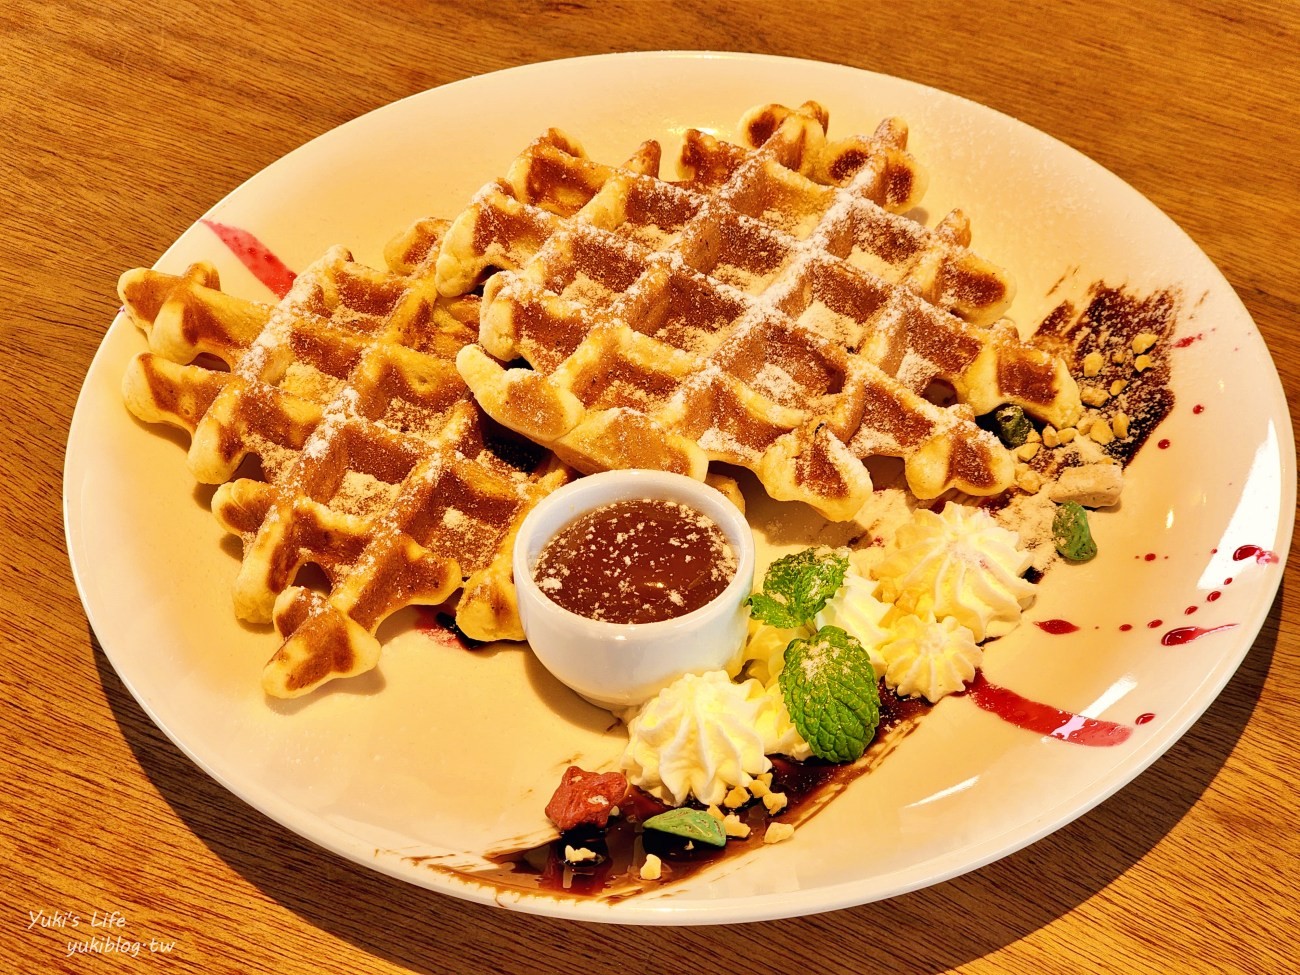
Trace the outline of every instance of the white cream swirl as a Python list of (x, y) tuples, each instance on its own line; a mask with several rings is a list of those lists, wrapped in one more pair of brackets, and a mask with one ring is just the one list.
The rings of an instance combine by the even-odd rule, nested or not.
[(952, 617), (970, 630), (977, 642), (1008, 633), (1019, 623), (1022, 610), (1033, 602), (1035, 587), (1021, 576), (1031, 566), (1031, 556), (1019, 548), (1019, 535), (1000, 525), (984, 510), (950, 502), (938, 513), (924, 509), (915, 510), (910, 521), (900, 527), (884, 558), (871, 571), (878, 581), (877, 596), (894, 605), (899, 615), (910, 613), (938, 618)]
[(631, 782), (666, 802), (680, 806), (692, 795), (706, 805), (720, 805), (728, 791), (735, 786), (749, 787), (756, 776), (772, 768), (767, 755), (794, 747), (790, 739), (793, 728), (778, 689), (774, 698), (757, 679), (734, 684), (724, 671), (713, 671), (700, 675), (686, 674), (646, 703), (628, 725), (629, 740), (620, 764)]
[(971, 631), (951, 616), (936, 621), (933, 617), (907, 615), (896, 620), (892, 637), (881, 649), (887, 663), (885, 682), (901, 697), (924, 697), (932, 703), (951, 693), (961, 690), (967, 681), (971, 680), (982, 663), (982, 652)]
[(815, 617), (815, 627), (837, 626), (856, 638), (868, 653), (878, 678), (885, 675), (886, 664), (879, 648), (890, 635), (890, 630), (882, 621), (891, 608), (889, 604), (881, 601), (874, 594), (875, 583), (854, 569), (850, 569), (840, 589)]

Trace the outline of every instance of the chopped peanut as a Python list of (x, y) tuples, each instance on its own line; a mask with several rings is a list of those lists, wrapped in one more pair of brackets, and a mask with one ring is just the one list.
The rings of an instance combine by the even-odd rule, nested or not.
[(1149, 355), (1142, 354), (1135, 357), (1133, 364), (1135, 371), (1142, 372), (1151, 367), (1154, 361)]
[(1060, 441), (1057, 430), (1049, 425), (1045, 427), (1042, 433), (1042, 441), (1045, 446), (1050, 448), (1058, 446)]
[(1135, 355), (1146, 352), (1158, 341), (1158, 336), (1152, 333), (1144, 332), (1133, 337), (1130, 347)]
[(774, 792), (770, 792), (761, 799), (769, 815), (775, 815), (787, 806), (788, 802), (788, 798), (784, 793)]
[(1025, 461), (1032, 460), (1041, 448), (1041, 443), (1027, 442), (1014, 450), (1015, 454), (1018, 459)]
[(1080, 392), (1080, 398), (1085, 405), (1097, 407), (1104, 405), (1110, 398), (1109, 393), (1102, 389), (1088, 386), (1090, 387), (1083, 387)]
[(1111, 421), (1111, 427), (1117, 438), (1123, 439), (1129, 437), (1129, 428), (1130, 420), (1126, 413), (1121, 411), (1116, 413)]
[(1114, 433), (1109, 423), (1105, 418), (1098, 417), (1090, 427), (1088, 431), (1089, 438), (1099, 445), (1105, 445), (1111, 443), (1115, 438)]
[(728, 792), (724, 798), (724, 805), (730, 808), (737, 808), (748, 802), (751, 797), (749, 792), (741, 786), (735, 786)]
[(1099, 374), (1104, 363), (1103, 358), (1099, 352), (1094, 351), (1087, 354), (1082, 361), (1083, 376), (1090, 378)]
[(1127, 388), (1128, 381), (1123, 379), (1117, 379), (1112, 382), (1109, 391), (1112, 396), (1117, 396)]
[(706, 812), (714, 818), (720, 821), (724, 821), (726, 815), (717, 805), (711, 805), (707, 807)]
[(1057, 435), (1061, 445), (1067, 444), (1074, 440), (1078, 431), (1074, 428), (1065, 428), (1060, 430)]
[(1113, 363), (1117, 364), (1121, 364), (1125, 361), (1127, 354), (1124, 349), (1116, 349), (1112, 354), (1111, 358)]
[(1035, 494), (1041, 489), (1043, 481), (1042, 476), (1037, 472), (1023, 465), (1018, 465), (1016, 475), (1015, 482), (1017, 486), (1028, 494)]
[(727, 815), (723, 821), (724, 834), (728, 836), (742, 839), (747, 837), (752, 829), (740, 819), (736, 814), (732, 813)]
[(764, 835), (764, 843), (769, 844), (782, 842), (792, 837), (795, 831), (793, 826), (787, 823), (779, 822), (773, 822), (768, 825)]
[(768, 795), (771, 791), (769, 782), (765, 781), (761, 777), (751, 782), (749, 789), (753, 796), (760, 799)]
[(639, 871), (639, 875), (642, 880), (651, 881), (658, 881), (662, 876), (662, 862), (660, 858), (653, 854), (647, 854), (646, 858)]
[(579, 864), (583, 862), (598, 859), (599, 854), (590, 849), (582, 847), (574, 847), (566, 844), (564, 854), (564, 860), (571, 864)]

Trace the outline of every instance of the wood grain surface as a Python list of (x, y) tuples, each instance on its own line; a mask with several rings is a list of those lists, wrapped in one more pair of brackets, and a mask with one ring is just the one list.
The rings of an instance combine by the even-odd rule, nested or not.
[[(0, 293), (3, 298), (3, 522), (4, 766), (0, 781), (0, 972), (131, 971), (384, 973), (770, 971), (1026, 973), (1286, 972), (1300, 970), (1296, 934), (1300, 860), (1296, 733), (1300, 718), (1300, 586), (1292, 569), (1244, 666), (1192, 730), (1134, 783), (1078, 821), (1017, 854), (967, 876), (889, 901), (819, 916), (731, 927), (619, 928), (573, 924), (490, 909), (400, 884), (322, 852), (244, 805), (205, 775), (155, 728), (103, 656), (80, 605), (65, 551), (60, 502), (65, 439), (81, 380), (118, 305), (114, 285), (122, 269), (149, 264), (204, 211), (248, 177), (308, 139), (396, 98), (492, 69), (578, 54), (674, 48), (755, 51), (826, 60), (878, 70), (957, 93), (1015, 116), (1080, 149), (1152, 199), (1198, 242), (1238, 291), (1270, 346), (1294, 413), (1300, 400), (1297, 204), (1300, 168), (1300, 4), (1289, 2), (911, 3), (536, 2), (515, 4), (253, 0), (231, 3), (9, 0), (0, 9)], [(66, 957), (67, 931), (28, 922), (39, 911), (111, 922), (103, 931), (171, 945), (170, 951)]]

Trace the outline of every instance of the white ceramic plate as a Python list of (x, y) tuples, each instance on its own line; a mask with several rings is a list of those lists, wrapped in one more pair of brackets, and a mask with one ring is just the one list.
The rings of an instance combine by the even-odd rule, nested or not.
[[(397, 878), (477, 900), (564, 917), (638, 923), (719, 923), (809, 913), (883, 898), (943, 880), (1012, 852), (1070, 821), (1126, 784), (1170, 747), (1216, 697), (1250, 647), (1274, 599), (1289, 543), (1295, 491), (1294, 448), (1284, 396), (1266, 347), (1230, 286), (1189, 238), (1137, 192), (1078, 153), (1017, 121), (959, 98), (897, 79), (834, 65), (758, 56), (660, 53), (598, 57), (527, 66), (464, 81), (408, 98), (329, 132), (257, 174), (206, 216), (253, 233), (296, 270), (337, 242), (378, 266), (384, 241), (422, 214), (452, 215), (546, 126), (565, 128), (597, 158), (619, 162), (644, 138), (661, 137), (671, 160), (675, 136), (689, 125), (727, 133), (751, 104), (817, 99), (831, 110), (831, 136), (872, 129), (884, 115), (902, 115), (911, 126), (911, 148), (932, 175), (926, 205), (931, 220), (960, 204), (973, 221), (976, 251), (1013, 270), (1020, 288), (1012, 316), (1027, 325), (1099, 279), (1141, 292), (1172, 288), (1185, 295), (1173, 360), (1176, 407), (1159, 432), (1168, 449), (1147, 445), (1133, 465), (1121, 510), (1095, 522), (1102, 555), (1082, 568), (1048, 574), (1029, 619), (1068, 618), (1082, 629), (1051, 637), (1029, 624), (994, 646), (985, 662), (989, 679), (1040, 701), (1131, 725), (1149, 715), (1122, 747), (1087, 748), (1015, 729), (962, 698), (943, 701), (896, 753), (800, 830), (794, 842), (758, 850), (666, 890), (614, 904), (509, 895), (459, 879), (454, 871), (483, 850), (533, 829), (566, 761), (598, 764), (616, 755), (622, 741), (604, 713), (578, 703), (517, 647), (471, 655), (414, 630), (410, 612), (384, 630), (390, 638), (378, 673), (292, 706), (268, 704), (257, 687), (260, 670), (276, 641), (269, 632), (237, 623), (228, 595), (239, 552), (207, 511), (210, 489), (196, 488), (185, 467), (184, 439), (134, 422), (120, 402), (119, 377), (144, 340), (122, 317), (112, 324), (86, 378), (71, 429), (66, 463), (65, 520), (73, 568), (93, 628), (123, 680), (153, 719), (202, 768), (257, 809), (323, 846)], [(157, 263), (175, 272), (197, 258), (217, 263), (226, 290), (251, 298), (271, 297), (205, 226), (196, 222)], [(1162, 632), (1191, 621), (1202, 627), (1236, 624), (1178, 647), (1162, 645)], [(1233, 559), (1248, 544), (1278, 554), (1277, 563)]]

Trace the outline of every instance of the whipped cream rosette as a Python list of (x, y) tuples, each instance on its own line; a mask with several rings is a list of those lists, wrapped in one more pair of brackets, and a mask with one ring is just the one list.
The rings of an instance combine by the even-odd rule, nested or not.
[(876, 583), (852, 568), (848, 572), (840, 589), (814, 618), (815, 627), (837, 626), (856, 638), (869, 655), (877, 677), (884, 677), (886, 670), (886, 661), (878, 649), (892, 634), (884, 619), (891, 610), (891, 605), (878, 599), (875, 594)]
[(923, 697), (932, 703), (951, 693), (962, 690), (966, 682), (972, 680), (982, 663), (983, 652), (969, 629), (950, 616), (937, 620), (930, 616), (905, 615), (895, 621), (891, 637), (881, 646), (880, 653), (886, 662), (885, 681), (901, 697)]
[(949, 503), (938, 513), (921, 508), (914, 512), (912, 519), (900, 527), (884, 558), (871, 570), (878, 581), (877, 596), (894, 605), (896, 618), (909, 614), (940, 619), (951, 617), (970, 630), (976, 642), (1007, 634), (1019, 623), (1022, 611), (1032, 603), (1036, 588), (1021, 575), (1031, 566), (1031, 556), (1019, 548), (1019, 535), (997, 523), (985, 510)]
[(620, 765), (631, 782), (665, 802), (680, 806), (693, 796), (705, 805), (720, 805), (730, 788), (751, 786), (755, 777), (771, 769), (767, 755), (783, 753), (796, 744), (790, 735), (797, 737), (779, 693), (772, 695), (756, 679), (735, 683), (721, 670), (698, 675), (687, 673), (646, 703), (628, 725), (629, 740)]

